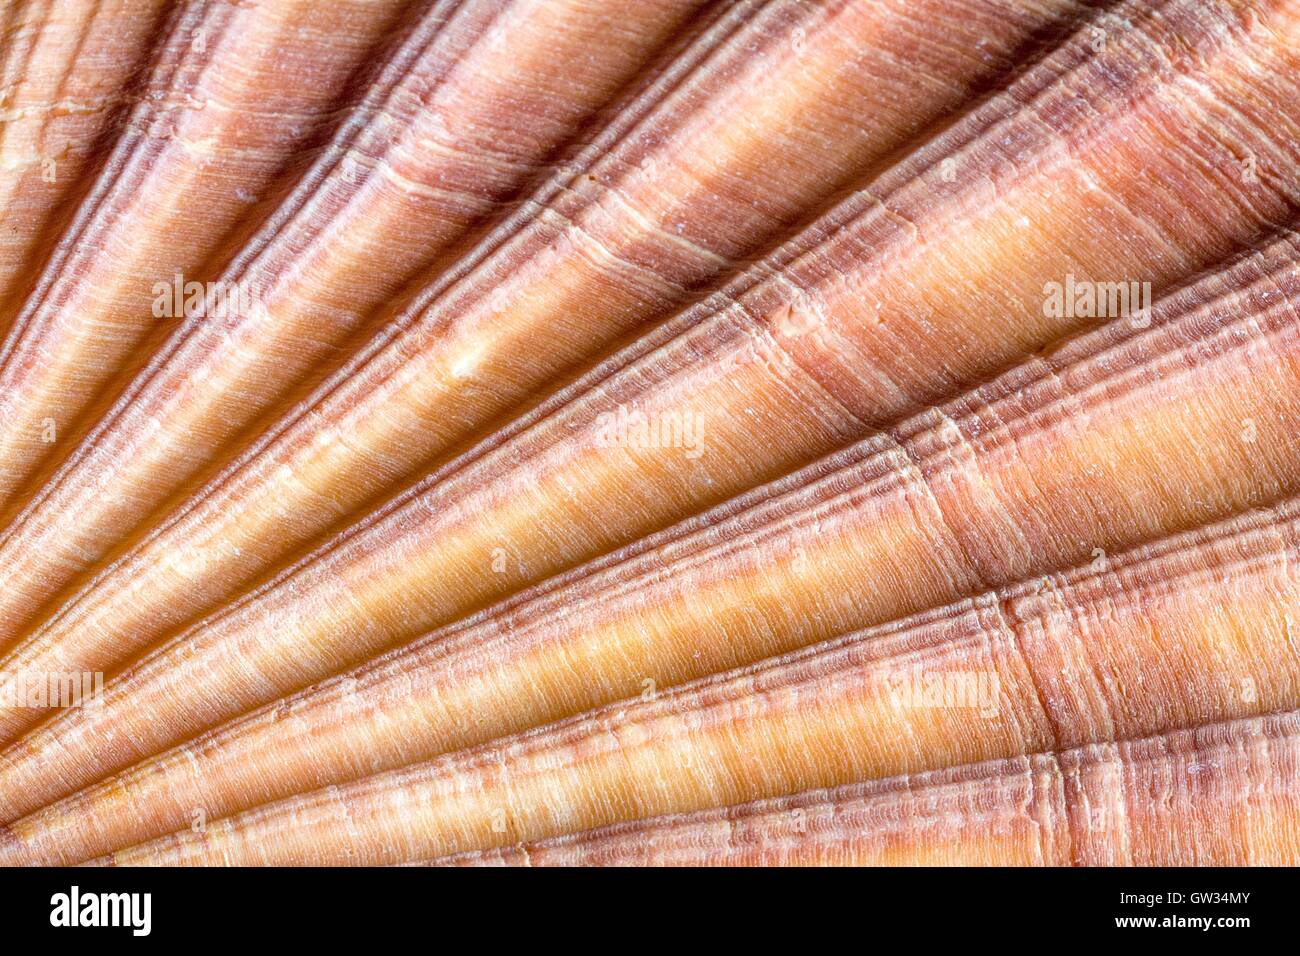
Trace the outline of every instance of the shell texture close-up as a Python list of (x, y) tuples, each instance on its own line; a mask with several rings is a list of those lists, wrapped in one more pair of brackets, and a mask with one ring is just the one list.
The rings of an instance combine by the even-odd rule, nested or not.
[(1224, 865), (1300, 863), (1300, 0), (8, 0), (0, 4), (0, 865)]

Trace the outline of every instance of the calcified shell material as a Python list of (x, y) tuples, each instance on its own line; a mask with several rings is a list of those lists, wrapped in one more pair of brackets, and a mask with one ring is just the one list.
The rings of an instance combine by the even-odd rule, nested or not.
[(0, 856), (4, 864), (1292, 864), (1300, 853), (1300, 0), (117, 0), (25, 0), (0, 11)]

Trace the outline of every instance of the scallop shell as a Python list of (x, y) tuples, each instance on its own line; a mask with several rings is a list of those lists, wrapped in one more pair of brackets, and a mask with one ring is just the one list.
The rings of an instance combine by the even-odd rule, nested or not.
[(1300, 4), (1290, 0), (730, 0), (262, 0), (258, 3), (50, 0), (8, 6), (0, 36), (0, 856), (5, 864), (1235, 864), (1300, 862), (1300, 231)]

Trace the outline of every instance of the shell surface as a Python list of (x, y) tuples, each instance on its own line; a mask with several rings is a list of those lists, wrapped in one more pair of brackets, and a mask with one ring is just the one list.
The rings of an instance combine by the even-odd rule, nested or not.
[(1300, 861), (1300, 5), (1291, 0), (267, 0), (260, 2), (31, 0), (0, 13), (0, 864), (1288, 864)]

